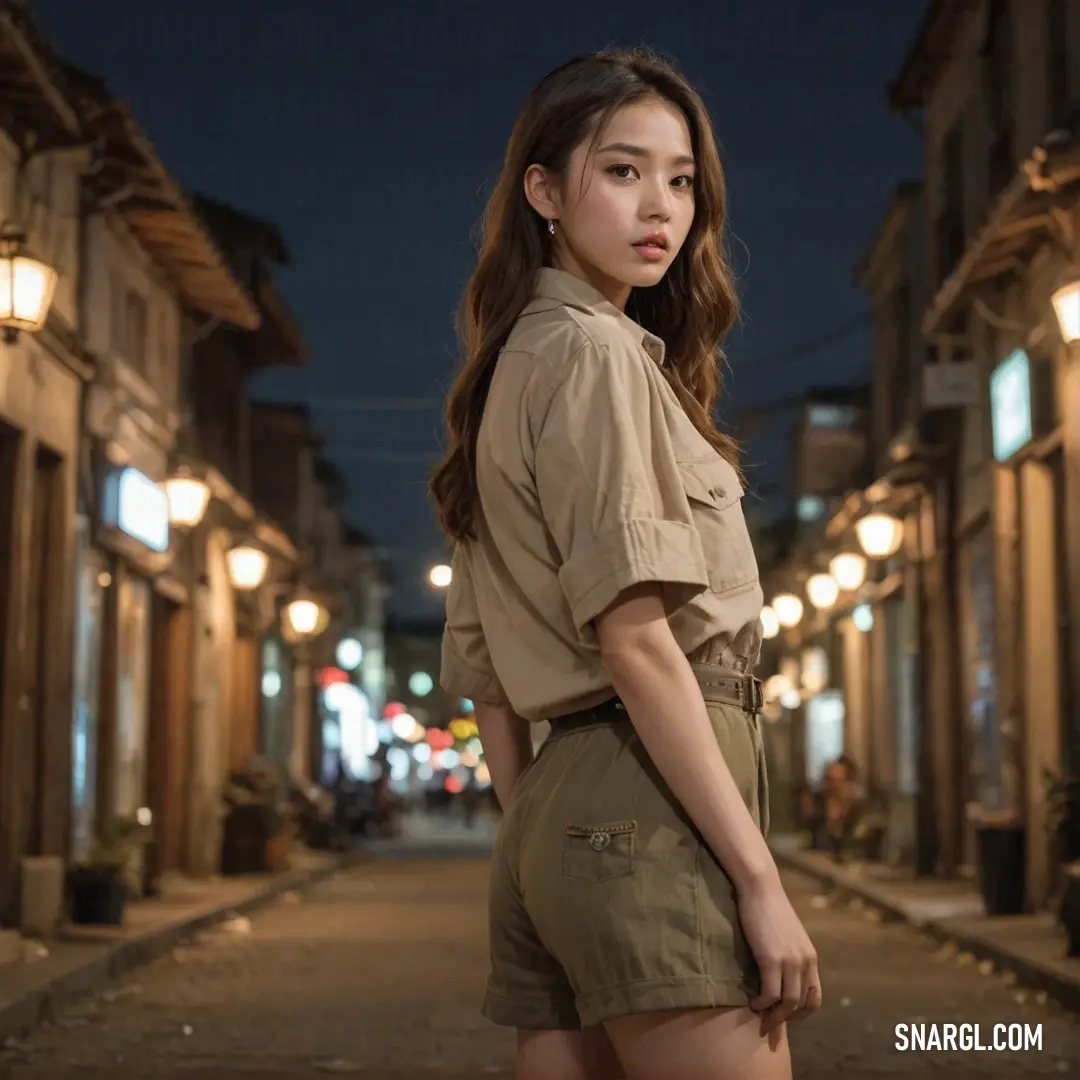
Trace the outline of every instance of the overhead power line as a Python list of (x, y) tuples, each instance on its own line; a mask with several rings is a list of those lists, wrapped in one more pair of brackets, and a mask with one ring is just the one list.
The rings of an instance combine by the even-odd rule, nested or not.
[[(869, 312), (865, 312), (814, 337), (806, 339), (782, 350), (754, 358), (733, 358), (732, 365), (735, 369), (744, 370), (781, 367), (796, 363), (856, 334), (871, 323), (872, 317)], [(308, 404), (312, 409), (329, 413), (374, 412), (393, 412), (441, 410), (445, 403), (443, 398), (435, 397), (385, 397), (340, 395), (333, 397), (309, 399)]]
[(338, 462), (370, 461), (388, 463), (419, 463), (428, 464), (433, 463), (441, 456), (439, 451), (405, 451), (350, 449), (345, 448), (333, 450), (333, 459)]
[(310, 407), (317, 410), (330, 412), (383, 411), (419, 411), (442, 407), (444, 403), (442, 399), (430, 397), (363, 397), (341, 396), (339, 397), (310, 399), (308, 403)]
[(733, 368), (745, 369), (784, 366), (812, 356), (830, 346), (853, 336), (872, 322), (872, 315), (867, 311), (858, 316), (816, 336), (774, 353), (755, 358), (741, 359), (735, 358), (732, 363)]

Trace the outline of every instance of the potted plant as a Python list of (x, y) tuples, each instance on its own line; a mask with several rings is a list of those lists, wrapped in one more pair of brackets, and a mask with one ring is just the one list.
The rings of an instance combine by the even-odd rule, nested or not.
[(116, 816), (109, 821), (98, 836), (87, 858), (73, 865), (68, 876), (71, 920), (77, 924), (121, 926), (128, 899), (139, 895), (141, 890), (141, 869), (137, 857), (140, 847), (148, 840), (147, 828), (134, 817)]
[(223, 822), (223, 836), (221, 856), (221, 873), (228, 875), (272, 872), (278, 868), (287, 839), (283, 835), (288, 823), (278, 804), (280, 787), (279, 778), (273, 765), (260, 759), (255, 759), (244, 768), (233, 770), (227, 775), (224, 792), (224, 801), (228, 809)]
[(1080, 957), (1080, 779), (1072, 777), (1061, 777), (1044, 768), (1044, 785), (1047, 807), (1047, 828), (1055, 848), (1056, 861), (1062, 868), (1062, 879), (1057, 907), (1058, 918), (1065, 932), (1067, 940), (1066, 957), (1071, 958)]
[(987, 915), (1012, 915), (1024, 913), (1026, 898), (1026, 832), (1013, 813), (980, 808), (972, 814), (976, 822), (978, 877), (979, 889)]

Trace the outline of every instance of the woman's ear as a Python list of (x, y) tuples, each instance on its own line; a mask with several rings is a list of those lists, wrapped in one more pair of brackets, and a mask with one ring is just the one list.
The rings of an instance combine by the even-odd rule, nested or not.
[(523, 182), (526, 197), (533, 209), (544, 219), (550, 221), (557, 220), (561, 209), (558, 188), (554, 176), (541, 166), (533, 164), (526, 171)]

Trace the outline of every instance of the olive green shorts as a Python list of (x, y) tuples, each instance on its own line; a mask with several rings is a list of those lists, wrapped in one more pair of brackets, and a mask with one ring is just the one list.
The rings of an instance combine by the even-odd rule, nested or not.
[[(524, 1029), (576, 1029), (624, 1015), (663, 1010), (742, 1006), (760, 990), (760, 974), (740, 927), (732, 883), (653, 766), (625, 713), (613, 709), (598, 713), (597, 723), (550, 736), (520, 779), (495, 846), (489, 894), (491, 969), (482, 1013), (494, 1023)], [(712, 702), (704, 685), (708, 713), (719, 744), (742, 796), (762, 831), (768, 830), (768, 792), (759, 718), (737, 706)], [(697, 664), (699, 678), (710, 670)]]

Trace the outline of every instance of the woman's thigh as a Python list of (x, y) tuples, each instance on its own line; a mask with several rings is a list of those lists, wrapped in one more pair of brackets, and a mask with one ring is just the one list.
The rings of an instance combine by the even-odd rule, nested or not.
[(537, 1031), (518, 1030), (516, 1080), (625, 1080), (626, 1076), (607, 1033), (601, 1025), (578, 1031), (557, 1030)]
[(646, 1013), (621, 1017), (606, 1022), (605, 1027), (619, 1059), (623, 1062), (627, 1080), (792, 1080), (792, 1069), (785, 1025), (764, 1036), (761, 1031), (761, 1018), (747, 1008), (725, 1008)]

